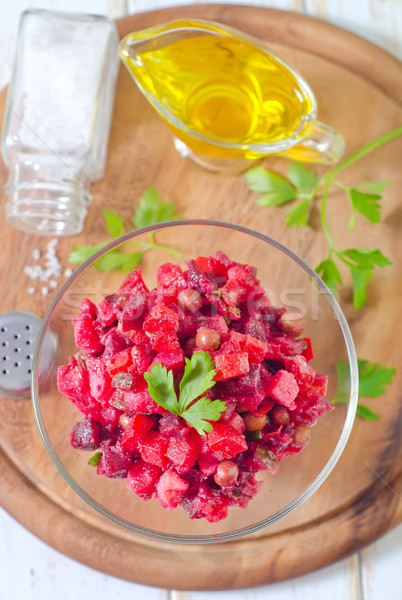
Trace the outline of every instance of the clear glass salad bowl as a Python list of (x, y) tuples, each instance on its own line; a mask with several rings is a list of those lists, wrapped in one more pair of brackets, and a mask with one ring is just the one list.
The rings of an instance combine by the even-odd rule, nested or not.
[[(358, 371), (353, 341), (345, 318), (335, 298), (312, 269), (297, 255), (276, 241), (262, 234), (240, 226), (214, 221), (188, 220), (169, 222), (136, 230), (106, 245), (78, 268), (60, 290), (48, 310), (38, 337), (33, 364), (32, 397), (37, 424), (45, 447), (60, 474), (76, 494), (67, 486), (54, 483), (54, 494), (72, 510), (85, 513), (88, 520), (92, 509), (126, 530), (158, 540), (186, 543), (206, 543), (229, 540), (257, 532), (275, 523), (305, 502), (319, 487), (333, 470), (345, 447), (354, 422), (358, 393)], [(253, 266), (273, 305), (301, 313), (306, 323), (305, 335), (311, 338), (315, 355), (310, 364), (319, 372), (328, 375), (328, 401), (333, 398), (337, 390), (342, 389), (345, 404), (337, 404), (313, 426), (311, 443), (299, 454), (285, 457), (275, 475), (265, 471), (259, 472), (256, 478), (263, 481), (263, 486), (246, 508), (230, 507), (226, 518), (216, 523), (209, 523), (204, 519), (190, 519), (181, 507), (168, 511), (164, 510), (154, 498), (145, 501), (128, 491), (123, 480), (99, 476), (88, 461), (92, 454), (75, 449), (70, 445), (70, 434), (74, 425), (82, 416), (76, 407), (58, 391), (56, 381), (57, 367), (66, 363), (77, 351), (74, 340), (72, 318), (79, 314), (80, 301), (87, 297), (97, 305), (104, 297), (117, 291), (125, 276), (118, 272), (101, 272), (98, 261), (118, 249), (125, 252), (146, 250), (141, 263), (144, 281), (150, 289), (156, 286), (156, 270), (162, 263), (173, 262), (186, 269), (186, 260), (222, 251), (236, 262)], [(52, 366), (49, 370), (46, 342), (50, 334), (57, 343)], [(172, 249), (177, 256), (173, 257), (166, 251)], [(341, 360), (345, 369), (336, 368)]]

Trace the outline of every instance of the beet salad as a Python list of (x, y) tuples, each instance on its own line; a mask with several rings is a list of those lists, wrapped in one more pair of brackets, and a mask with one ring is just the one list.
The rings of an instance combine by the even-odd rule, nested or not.
[(327, 376), (316, 372), (309, 363), (314, 356), (310, 340), (303, 336), (305, 325), (301, 315), (272, 306), (252, 267), (232, 261), (221, 251), (214, 255), (186, 261), (186, 270), (168, 262), (157, 269), (157, 288), (149, 290), (143, 281), (141, 269), (134, 270), (125, 279), (117, 292), (104, 298), (97, 306), (86, 298), (80, 304), (81, 313), (73, 322), (77, 353), (58, 369), (57, 387), (84, 415), (73, 427), (70, 439), (73, 448), (92, 453), (88, 463), (101, 476), (125, 479), (127, 489), (144, 500), (154, 498), (167, 510), (181, 506), (191, 519), (204, 518), (211, 523), (225, 518), (230, 506), (245, 508), (263, 485), (255, 475), (264, 470), (274, 474), (285, 457), (301, 452), (311, 439), (311, 429), (317, 419), (333, 408), (326, 399)]

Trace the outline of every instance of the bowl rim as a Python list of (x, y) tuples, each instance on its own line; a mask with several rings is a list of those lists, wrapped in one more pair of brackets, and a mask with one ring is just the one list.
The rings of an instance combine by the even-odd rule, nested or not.
[[(310, 266), (294, 252), (276, 240), (267, 235), (247, 227), (223, 221), (203, 219), (181, 219), (158, 223), (131, 231), (108, 243), (80, 265), (76, 269), (59, 290), (50, 305), (43, 319), (38, 335), (33, 355), (31, 385), (32, 400), (35, 419), (43, 443), (53, 463), (62, 477), (81, 499), (97, 512), (117, 525), (132, 532), (158, 541), (197, 544), (229, 541), (255, 533), (275, 523), (303, 504), (322, 484), (336, 465), (348, 441), (353, 425), (357, 407), (359, 375), (355, 348), (349, 326), (339, 304), (329, 288)], [(343, 335), (349, 363), (350, 391), (346, 417), (337, 443), (328, 461), (308, 487), (295, 499), (273, 515), (254, 524), (223, 533), (200, 535), (187, 535), (159, 532), (130, 522), (105, 508), (88, 494), (74, 479), (65, 468), (54, 449), (46, 430), (41, 413), (39, 397), (39, 369), (40, 355), (47, 331), (47, 324), (60, 300), (74, 281), (99, 258), (114, 248), (139, 236), (159, 230), (190, 225), (220, 227), (252, 236), (261, 242), (267, 243), (282, 252), (297, 263), (312, 279), (318, 286), (333, 310)]]

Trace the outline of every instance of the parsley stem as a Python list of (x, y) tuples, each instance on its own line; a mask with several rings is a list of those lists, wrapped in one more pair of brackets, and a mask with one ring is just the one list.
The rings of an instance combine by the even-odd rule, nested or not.
[(321, 217), (321, 222), (324, 233), (327, 239), (330, 248), (329, 252), (331, 256), (331, 254), (334, 249), (334, 245), (331, 234), (330, 234), (326, 218), (326, 208), (329, 191), (332, 181), (332, 177), (328, 176), (322, 198), (320, 215)]
[(383, 135), (368, 144), (350, 156), (333, 168), (330, 172), (331, 177), (348, 167), (355, 162), (368, 153), (384, 144), (401, 135), (402, 135), (402, 127), (399, 127), (394, 130)]
[(333, 183), (338, 187), (347, 192), (349, 192), (350, 188), (339, 181), (337, 180), (333, 180)]
[(181, 257), (181, 253), (167, 246), (161, 245), (154, 242), (150, 243), (150, 247), (154, 248), (155, 249), (163, 251), (173, 256), (177, 257)]

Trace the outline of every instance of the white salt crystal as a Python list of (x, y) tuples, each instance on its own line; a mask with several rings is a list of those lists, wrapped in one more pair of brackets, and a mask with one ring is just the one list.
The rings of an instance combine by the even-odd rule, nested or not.
[(56, 281), (54, 280), (50, 280), (49, 283), (49, 287), (53, 289), (55, 289), (57, 286), (58, 285)]
[(36, 290), (36, 288), (32, 286), (29, 286), (27, 290), (28, 294), (32, 295), (35, 294)]
[(64, 271), (64, 276), (68, 278), (69, 277), (72, 275), (72, 269), (68, 268)]
[(49, 291), (48, 287), (44, 286), (41, 288), (41, 292), (43, 296), (47, 296), (49, 292)]
[(32, 256), (33, 260), (37, 261), (40, 260), (40, 256), (41, 254), (39, 249), (34, 249), (32, 252)]

